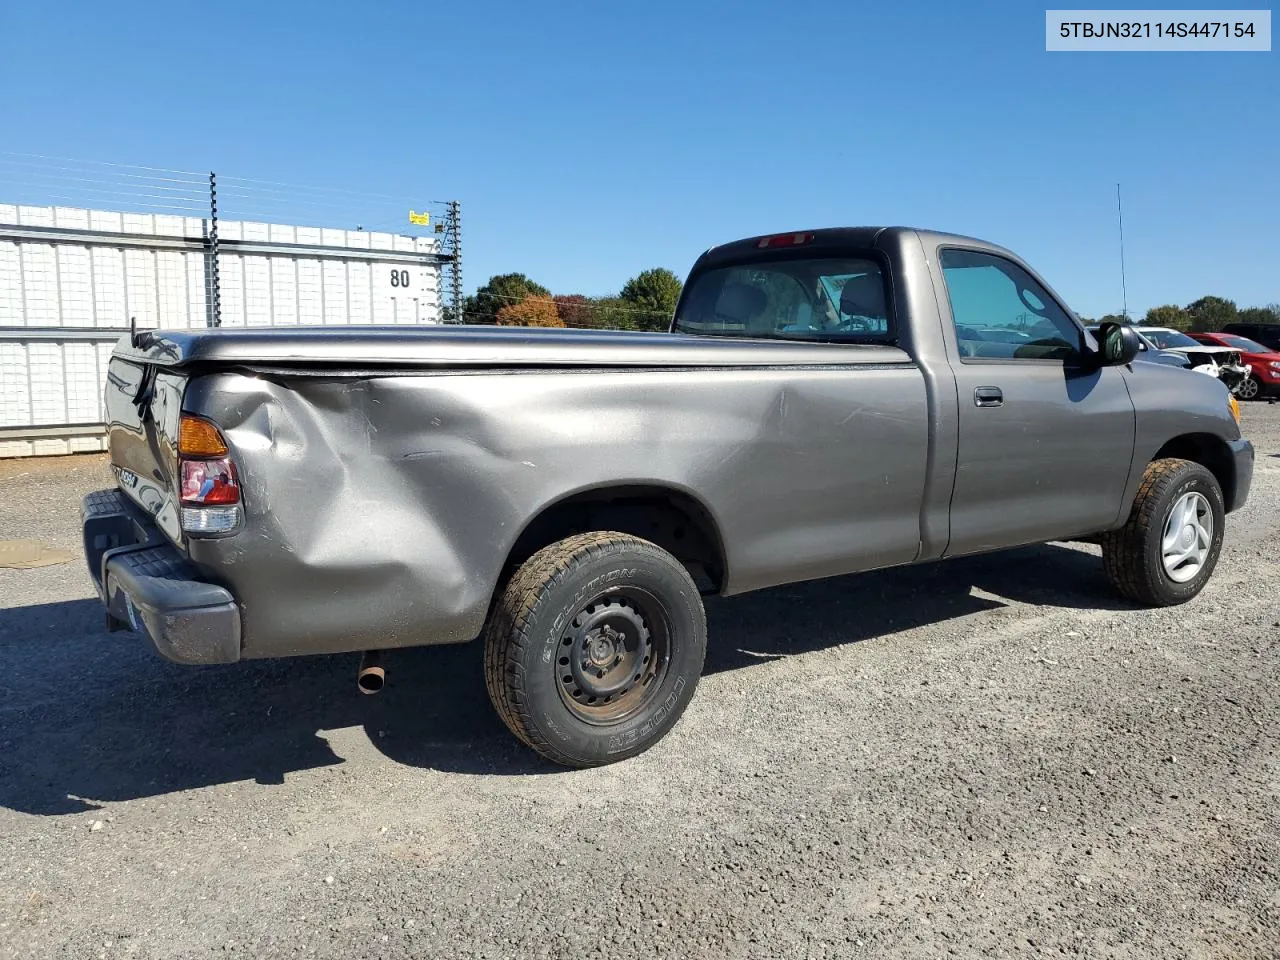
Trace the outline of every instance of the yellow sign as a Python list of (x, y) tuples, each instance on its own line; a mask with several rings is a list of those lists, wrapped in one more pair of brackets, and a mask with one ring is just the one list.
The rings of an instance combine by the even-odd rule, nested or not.
[(410, 208), (408, 215), (409, 222), (416, 225), (426, 226), (430, 224), (430, 216), (429, 212), (417, 213)]

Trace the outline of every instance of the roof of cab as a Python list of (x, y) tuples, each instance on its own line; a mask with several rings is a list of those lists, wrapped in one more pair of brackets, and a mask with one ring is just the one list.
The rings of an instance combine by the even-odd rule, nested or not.
[[(933, 245), (952, 243), (962, 246), (981, 249), (1018, 259), (1012, 252), (998, 245), (969, 236), (906, 226), (850, 226), (788, 231), (775, 231), (714, 246), (705, 251), (695, 263), (695, 268), (704, 268), (721, 262), (736, 261), (758, 251), (762, 254), (771, 248), (760, 248), (760, 243), (767, 238), (802, 234), (812, 237), (802, 245), (805, 250), (829, 250), (833, 248), (869, 248), (890, 245), (912, 235)], [(775, 253), (788, 250), (786, 246), (770, 249)], [(792, 252), (801, 248), (797, 246), (789, 248)]]

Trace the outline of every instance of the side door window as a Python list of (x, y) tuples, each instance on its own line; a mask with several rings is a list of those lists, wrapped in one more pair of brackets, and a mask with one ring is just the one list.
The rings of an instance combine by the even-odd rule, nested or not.
[(1084, 349), (1082, 330), (1027, 271), (1013, 262), (986, 252), (958, 249), (945, 249), (940, 252), (940, 263), (946, 284), (960, 356), (963, 362), (991, 360), (1041, 360), (1066, 361), (1077, 359)]

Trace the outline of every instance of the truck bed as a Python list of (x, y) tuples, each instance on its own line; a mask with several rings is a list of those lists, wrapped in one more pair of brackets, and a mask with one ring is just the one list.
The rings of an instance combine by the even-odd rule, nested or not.
[[(720, 592), (733, 593), (804, 577), (827, 576), (912, 560), (920, 550), (920, 513), (930, 439), (924, 375), (905, 352), (894, 347), (719, 339), (677, 335), (452, 327), (202, 331), (141, 334), (137, 347), (121, 342), (107, 377), (111, 456), (124, 490), (210, 582), (230, 587), (242, 605), (244, 658), (466, 641), (478, 634), (506, 560), (529, 524), (566, 499), (585, 496), (670, 496), (713, 521), (727, 565)], [(240, 475), (245, 523), (233, 536), (184, 535), (177, 521), (175, 430), (181, 412), (206, 417), (221, 427)]]

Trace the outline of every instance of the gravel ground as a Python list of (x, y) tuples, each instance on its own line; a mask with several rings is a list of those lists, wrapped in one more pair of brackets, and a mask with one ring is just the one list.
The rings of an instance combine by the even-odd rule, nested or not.
[[(1276, 510), (1280, 505), (1280, 406), (1248, 405), (1244, 416), (1260, 455), (1250, 505), (1232, 517), (1217, 577), (1194, 603), (1160, 612), (1135, 609), (1108, 592), (1094, 548), (1065, 544), (792, 587), (710, 604), (712, 646), (703, 682), (684, 720), (655, 750), (621, 765), (577, 773), (550, 767), (519, 746), (490, 711), (476, 645), (402, 652), (390, 658), (388, 691), (376, 699), (356, 696), (354, 655), (196, 669), (168, 665), (131, 634), (108, 634), (80, 563), (0, 575), (0, 957), (716, 957), (1014, 957), (1274, 958), (1280, 955), (1280, 816), (1275, 679), (1280, 658)], [(0, 463), (0, 538), (33, 537), (77, 552), (79, 495), (109, 483), (101, 456)]]

